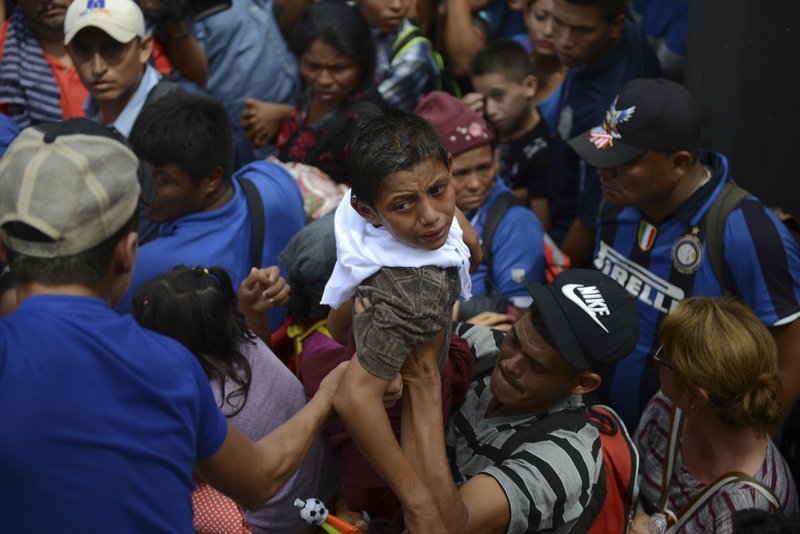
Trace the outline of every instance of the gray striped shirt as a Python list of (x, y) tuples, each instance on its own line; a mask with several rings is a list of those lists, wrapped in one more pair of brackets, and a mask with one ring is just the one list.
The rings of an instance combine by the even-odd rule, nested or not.
[[(533, 443), (523, 443), (508, 455), (501, 454), (501, 449), (508, 439), (521, 429), (558, 411), (583, 405), (581, 397), (574, 395), (545, 413), (520, 416), (485, 418), (485, 414), (492, 397), (489, 376), (482, 381), (473, 385), (459, 411), (454, 414), (449, 423), (446, 443), (454, 480), (459, 484), (478, 474), (486, 474), (493, 477), (503, 489), (509, 501), (511, 518), (507, 533), (522, 533), (546, 530), (558, 533), (569, 532), (572, 525), (580, 516), (598, 479), (602, 462), (599, 434), (596, 428), (588, 423), (578, 431), (557, 430)], [(502, 337), (483, 327), (473, 327), (467, 333), (461, 332), (481, 359), (481, 347), (489, 351), (494, 344), (496, 351), (502, 342)]]

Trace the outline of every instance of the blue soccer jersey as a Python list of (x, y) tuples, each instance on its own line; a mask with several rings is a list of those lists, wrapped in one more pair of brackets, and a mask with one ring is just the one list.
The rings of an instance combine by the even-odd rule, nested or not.
[[(637, 301), (640, 318), (640, 339), (636, 350), (605, 376), (601, 401), (610, 403), (620, 414), (629, 428), (634, 428), (647, 402), (659, 388), (658, 372), (650, 355), (658, 348), (657, 332), (661, 321), (682, 299), (692, 296), (721, 296), (723, 291), (708, 260), (705, 239), (705, 218), (707, 211), (729, 177), (727, 160), (719, 154), (701, 153), (701, 160), (712, 172), (712, 180), (699, 190), (666, 219), (658, 223), (650, 222), (637, 208), (606, 205), (600, 216), (593, 265), (624, 286)], [(754, 197), (747, 197), (728, 217), (723, 234), (724, 255), (733, 279), (733, 291), (745, 301), (768, 326), (787, 324), (800, 316), (800, 252), (794, 238), (773, 213)]]

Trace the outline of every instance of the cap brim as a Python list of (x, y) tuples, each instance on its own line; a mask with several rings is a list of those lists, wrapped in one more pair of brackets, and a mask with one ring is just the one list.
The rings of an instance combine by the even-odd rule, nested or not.
[(553, 340), (556, 344), (556, 348), (561, 354), (564, 359), (577, 369), (581, 370), (592, 368), (584, 353), (568, 319), (553, 293), (555, 286), (545, 286), (526, 279), (527, 288), (533, 298), (533, 303), (537, 306)]
[(589, 130), (569, 140), (568, 143), (573, 150), (585, 161), (590, 165), (597, 168), (611, 168), (619, 166), (628, 162), (640, 156), (648, 150), (646, 149), (632, 146), (616, 140), (604, 148), (598, 148), (590, 139), (592, 130)]

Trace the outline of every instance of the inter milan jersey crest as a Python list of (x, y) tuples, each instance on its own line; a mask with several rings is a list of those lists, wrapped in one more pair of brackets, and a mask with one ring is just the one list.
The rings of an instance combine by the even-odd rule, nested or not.
[(701, 264), (703, 256), (703, 249), (702, 244), (697, 236), (700, 228), (694, 227), (691, 232), (683, 235), (673, 245), (672, 253), (673, 265), (676, 270), (684, 274), (691, 274), (695, 272)]
[(644, 252), (648, 252), (652, 247), (656, 237), (657, 231), (656, 227), (647, 221), (640, 221), (637, 239), (638, 247)]

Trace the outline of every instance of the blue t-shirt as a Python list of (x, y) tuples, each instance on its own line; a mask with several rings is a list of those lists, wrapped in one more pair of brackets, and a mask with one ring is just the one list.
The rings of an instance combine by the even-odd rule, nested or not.
[(222, 99), (234, 122), (238, 125), (245, 98), (251, 97), (270, 102), (294, 104), (301, 90), (300, 78), (296, 58), (289, 51), (274, 14), (272, 0), (233, 0), (231, 7), (192, 25), (194, 34), (205, 50), (208, 59), (209, 73), (206, 89), (212, 94)]
[[(651, 356), (658, 347), (657, 333), (660, 323), (670, 310), (682, 300), (691, 296), (720, 296), (723, 292), (706, 257), (705, 230), (705, 214), (729, 177), (727, 160), (719, 154), (701, 152), (701, 160), (712, 172), (712, 180), (699, 190), (666, 219), (658, 223), (650, 222), (637, 208), (608, 205), (603, 208), (598, 225), (594, 266), (624, 286), (637, 300), (640, 322), (640, 339), (634, 352), (619, 363), (603, 382), (600, 400), (610, 404), (623, 418), (628, 428), (634, 428), (646, 404), (659, 388), (658, 371)], [(737, 294), (749, 305), (767, 326), (789, 323), (800, 316), (800, 251), (793, 237), (782, 223), (754, 197), (748, 197), (728, 216), (723, 237), (725, 259), (730, 268)]]
[(19, 134), (19, 129), (13, 119), (2, 113), (0, 113), (0, 158), (4, 154), (8, 147)]
[(27, 298), (13, 314), (0, 319), (0, 421), (4, 422), (0, 438), (0, 508), (4, 532), (192, 532), (192, 469), (195, 462), (217, 453), (227, 435), (227, 421), (218, 408), (207, 379), (195, 357), (175, 341), (141, 328), (131, 317), (115, 314), (108, 303), (98, 298), (60, 295), (41, 295)]
[(606, 112), (624, 83), (635, 78), (660, 76), (658, 61), (641, 30), (631, 21), (626, 21), (623, 33), (609, 52), (586, 68), (569, 68), (563, 87), (558, 116), (558, 126), (552, 147), (551, 194), (549, 201), (552, 223), (549, 233), (557, 243), (561, 243), (576, 216), (589, 227), (594, 227), (602, 191), (595, 170), (585, 164), (567, 144), (568, 140), (601, 123)]
[(665, 71), (682, 70), (686, 57), (688, 36), (689, 0), (634, 0), (632, 7), (633, 14), (647, 36)]
[[(487, 281), (488, 267), (484, 262), (471, 276), (473, 297), (481, 297), (492, 293), (492, 289), (509, 298), (520, 297), (526, 300), (531, 296), (523, 282), (527, 279), (543, 283), (545, 266), (544, 251), (544, 229), (535, 214), (528, 207), (516, 205), (510, 207), (498, 223), (492, 241), (492, 281)], [(483, 205), (475, 213), (467, 214), (480, 237), (481, 236), (490, 204), (501, 193), (511, 191), (498, 176), (492, 190)], [(524, 307), (528, 305), (523, 303), (517, 306)]]
[[(258, 188), (264, 207), (265, 219), (264, 240), (261, 267), (278, 265), (277, 257), (289, 241), (306, 224), (302, 196), (292, 176), (277, 164), (259, 160), (238, 170), (233, 179), (234, 194), (229, 202), (217, 210), (191, 214), (161, 225), (158, 237), (140, 247), (132, 281), (127, 293), (117, 307), (117, 312), (126, 313), (130, 311), (133, 297), (142, 285), (178, 265), (211, 267), (220, 265), (229, 273), (235, 290), (250, 272), (250, 245), (252, 225), (246, 197), (235, 177), (240, 176), (250, 179)], [(271, 326), (276, 329), (282, 324), (286, 309), (270, 309)]]

